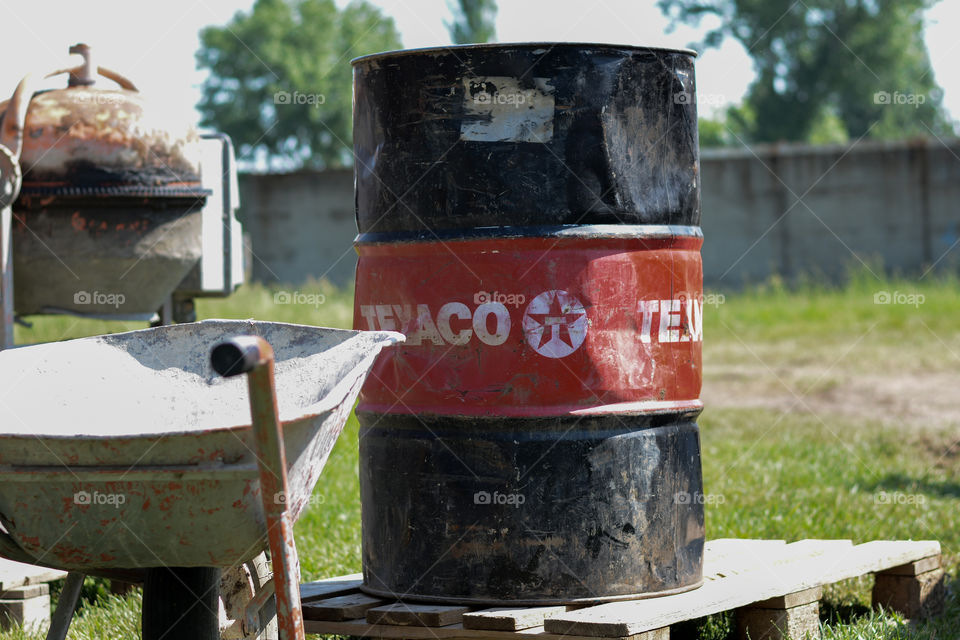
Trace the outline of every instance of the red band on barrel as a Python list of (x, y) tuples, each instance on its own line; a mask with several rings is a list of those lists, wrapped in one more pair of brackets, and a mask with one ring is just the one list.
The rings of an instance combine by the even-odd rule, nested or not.
[(401, 331), (408, 336), (407, 343), (384, 351), (363, 388), (359, 410), (379, 413), (535, 417), (613, 413), (629, 414), (686, 411), (700, 409), (702, 322), (702, 270), (699, 237), (635, 238), (530, 237), (442, 242), (359, 244), (354, 326), (358, 329)]

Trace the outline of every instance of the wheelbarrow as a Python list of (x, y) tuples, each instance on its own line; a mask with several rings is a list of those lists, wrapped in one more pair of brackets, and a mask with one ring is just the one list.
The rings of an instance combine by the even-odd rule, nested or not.
[[(282, 640), (303, 638), (298, 569), (292, 527), (304, 508), (379, 350), (404, 338), (397, 333), (348, 331), (269, 322), (212, 320), (0, 351), (0, 554), (11, 559), (70, 571), (47, 638), (64, 638), (85, 574), (144, 584), (143, 638), (211, 639), (222, 637), (270, 637), (277, 629)], [(218, 588), (227, 573), (260, 579), (224, 623)], [(264, 585), (266, 571), (249, 568), (269, 549), (274, 579)], [(246, 372), (248, 385), (238, 378)]]

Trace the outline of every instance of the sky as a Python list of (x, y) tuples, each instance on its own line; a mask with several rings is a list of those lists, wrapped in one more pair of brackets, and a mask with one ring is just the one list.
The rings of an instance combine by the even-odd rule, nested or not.
[[(89, 0), (82, 2), (39, 0), (20, 1), (0, 0), (0, 21), (6, 28), (0, 43), (0, 99), (12, 92), (20, 78), (28, 71), (47, 72), (70, 65), (69, 45), (84, 41), (94, 48), (97, 63), (126, 75), (171, 118), (197, 122), (200, 115), (195, 111), (205, 73), (196, 69), (195, 53), (199, 45), (198, 31), (206, 25), (224, 25), (238, 10), (249, 11), (253, 0), (168, 0), (162, 3), (125, 0)], [(498, 0), (497, 35), (500, 42), (535, 41), (571, 41), (678, 47), (683, 47), (701, 38), (705, 30), (681, 26), (672, 32), (654, 0)], [(744, 47), (728, 39), (721, 48), (709, 50), (698, 60), (696, 69), (700, 111), (706, 116), (741, 100), (754, 74), (750, 58)], [(955, 34), (960, 18), (960, 0), (943, 0), (926, 14), (925, 35), (936, 79), (944, 89), (944, 102), (954, 119), (960, 119), (960, 79), (955, 60), (960, 54), (960, 41)], [(443, 46), (451, 43), (444, 23), (452, 18), (446, 0), (372, 0), (385, 14), (394, 18), (405, 47)], [(49, 87), (64, 86), (61, 78), (47, 81)], [(335, 0), (340, 7), (348, 0)]]

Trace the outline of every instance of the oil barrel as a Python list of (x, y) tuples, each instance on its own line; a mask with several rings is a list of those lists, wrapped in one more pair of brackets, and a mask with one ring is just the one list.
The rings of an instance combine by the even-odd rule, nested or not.
[(495, 604), (577, 603), (654, 596), (695, 588), (701, 583), (704, 525), (698, 425), (703, 311), (698, 157), (692, 52), (606, 45), (524, 44), (467, 46), (379, 54), (354, 60), (354, 128), (358, 223), (355, 328), (403, 331), (408, 341), (383, 353), (360, 394), (360, 471), (364, 592), (406, 599)]

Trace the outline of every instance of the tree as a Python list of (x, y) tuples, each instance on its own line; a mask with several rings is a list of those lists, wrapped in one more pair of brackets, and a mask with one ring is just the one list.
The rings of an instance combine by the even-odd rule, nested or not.
[(698, 25), (704, 17), (716, 24), (696, 48), (717, 46), (728, 36), (740, 42), (753, 58), (757, 76), (748, 91), (742, 114), (734, 107), (727, 118), (742, 126), (748, 142), (835, 140), (865, 136), (884, 138), (953, 134), (953, 127), (943, 107), (923, 38), (923, 11), (939, 0), (677, 0), (657, 0), (662, 11), (676, 23)]
[(446, 25), (450, 33), (452, 41), (456, 44), (485, 43), (496, 40), (495, 26), (495, 20), (497, 12), (496, 0), (458, 0), (456, 7), (452, 8), (455, 21)]
[(731, 146), (732, 142), (728, 133), (725, 118), (710, 118), (700, 117), (698, 122), (699, 144), (700, 148), (706, 148)]
[(202, 99), (198, 105), (203, 125), (214, 127), (231, 135), (242, 157), (264, 161), (272, 168), (322, 168), (349, 165), (352, 160), (352, 74), (349, 59), (360, 55), (400, 48), (400, 38), (392, 19), (382, 16), (377, 9), (362, 1), (351, 3), (339, 12), (333, 0), (258, 0), (249, 13), (237, 12), (227, 25), (207, 27), (200, 32), (201, 47), (197, 55), (198, 67), (211, 72), (202, 87)]

